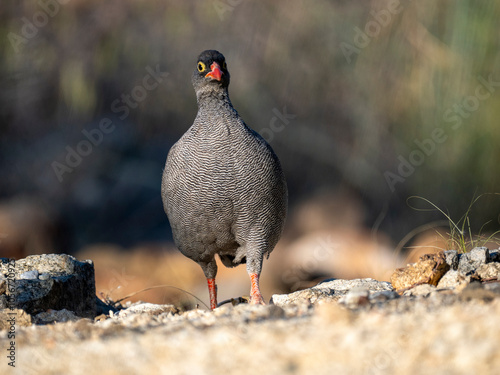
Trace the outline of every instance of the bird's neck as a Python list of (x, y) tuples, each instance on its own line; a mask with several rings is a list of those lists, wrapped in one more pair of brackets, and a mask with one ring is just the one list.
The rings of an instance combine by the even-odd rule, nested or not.
[(197, 99), (199, 113), (201, 111), (218, 112), (227, 110), (232, 112), (234, 109), (230, 100), (227, 88), (224, 89), (215, 91), (216, 90), (206, 90), (208, 91), (200, 90), (197, 94)]
[(200, 132), (204, 134), (208, 131), (209, 136), (203, 136), (208, 138), (215, 137), (221, 139), (235, 131), (235, 128), (245, 126), (243, 122), (234, 108), (229, 98), (228, 91), (227, 90), (199, 92), (197, 94), (198, 109), (197, 118), (194, 123), (192, 129), (195, 133)]

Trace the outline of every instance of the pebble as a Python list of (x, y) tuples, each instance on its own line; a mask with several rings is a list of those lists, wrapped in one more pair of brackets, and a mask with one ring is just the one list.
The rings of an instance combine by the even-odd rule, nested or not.
[(481, 265), (476, 271), (476, 274), (483, 280), (500, 280), (500, 263), (496, 262), (492, 263), (489, 263)]
[(138, 303), (134, 304), (127, 308), (119, 311), (119, 316), (125, 316), (135, 314), (159, 315), (163, 313), (174, 312), (179, 311), (173, 305), (169, 305), (146, 303)]
[(459, 255), (457, 251), (455, 250), (446, 250), (445, 252), (444, 250), (446, 264), (447, 263), (450, 266), (451, 270), (457, 270), (459, 262)]
[(426, 297), (428, 296), (436, 290), (436, 288), (434, 285), (426, 284), (420, 284), (410, 289), (405, 291), (402, 295), (406, 297), (415, 296), (421, 296)]
[(339, 301), (339, 303), (343, 303), (348, 307), (352, 309), (360, 306), (364, 306), (369, 304), (369, 297), (370, 293), (367, 287), (358, 286), (353, 288), (343, 297)]
[(384, 302), (395, 299), (400, 298), (400, 295), (395, 291), (378, 291), (380, 292), (375, 292), (370, 294), (370, 302)]
[(488, 248), (484, 247), (476, 247), (469, 252), (461, 255), (459, 260), (458, 271), (462, 274), (467, 275), (471, 273), (477, 269), (483, 264), (488, 263), (490, 259), (489, 252)]
[(437, 287), (439, 289), (449, 289), (457, 287), (460, 283), (459, 271), (451, 269), (440, 279), (438, 284)]
[(32, 280), (38, 279), (39, 273), (37, 270), (32, 270), (24, 272), (20, 276), (19, 274), (19, 279)]
[(365, 288), (371, 292), (386, 291), (392, 291), (393, 289), (390, 283), (376, 280), (369, 278), (364, 279), (357, 279), (349, 280), (337, 279), (324, 281), (313, 287), (288, 294), (284, 294), (280, 295), (276, 294), (271, 297), (271, 303), (280, 306), (284, 306), (292, 304), (302, 304), (304, 303), (315, 304), (320, 301), (335, 302), (355, 288)]
[(76, 316), (73, 312), (65, 309), (61, 310), (51, 310), (43, 312), (38, 314), (34, 316), (35, 323), (40, 324), (46, 324), (56, 322), (78, 321), (80, 318)]

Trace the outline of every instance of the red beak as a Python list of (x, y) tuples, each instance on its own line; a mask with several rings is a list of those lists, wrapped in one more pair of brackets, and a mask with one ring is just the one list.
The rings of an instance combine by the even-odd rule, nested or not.
[(222, 72), (218, 63), (214, 62), (213, 62), (210, 67), (211, 68), (211, 72), (207, 73), (205, 77), (209, 77), (218, 81), (220, 81), (221, 80)]

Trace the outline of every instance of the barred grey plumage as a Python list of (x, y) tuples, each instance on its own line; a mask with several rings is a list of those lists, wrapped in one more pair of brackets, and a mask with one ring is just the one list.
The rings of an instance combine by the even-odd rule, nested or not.
[(233, 107), (228, 95), (230, 77), (223, 55), (214, 50), (207, 50), (200, 54), (192, 79), (198, 102), (198, 112), (193, 124), (168, 153), (162, 181), (162, 196), (164, 207), (171, 225), (175, 244), (183, 254), (201, 265), (208, 282), (212, 309), (216, 307), (216, 295), (215, 278), (217, 270), (214, 254), (218, 254), (223, 264), (228, 267), (233, 267), (245, 262), (252, 281), (251, 303), (263, 303), (258, 282), (264, 255), (271, 252), (281, 236), (287, 210), (287, 190), (285, 178), (279, 161), (272, 149), (262, 137), (246, 125)]

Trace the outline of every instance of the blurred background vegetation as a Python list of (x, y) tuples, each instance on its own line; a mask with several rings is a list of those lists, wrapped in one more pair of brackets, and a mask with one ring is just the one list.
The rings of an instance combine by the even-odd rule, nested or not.
[[(208, 1), (60, 0), (23, 1), (3, 0), (0, 9), (0, 232), (4, 255), (38, 252), (74, 252), (93, 243), (105, 243), (128, 247), (143, 243), (166, 243), (172, 239), (159, 194), (162, 170), (169, 148), (190, 126), (198, 110), (190, 79), (198, 54), (205, 49), (217, 49), (225, 55), (232, 78), (230, 93), (234, 105), (249, 126), (266, 135), (282, 162), (290, 189), (290, 219), (286, 234), (292, 240), (305, 227), (294, 220), (307, 202), (322, 202), (323, 216), (316, 219), (342, 226), (349, 222), (390, 240), (391, 248), (422, 225), (444, 218), (437, 212), (414, 211), (406, 202), (413, 195), (425, 197), (458, 219), (466, 210), (475, 195), (500, 192), (500, 146), (500, 35), (499, 31), (500, 1), (307, 1), (303, 0), (255, 1)], [(477, 232), (485, 222), (484, 233), (499, 229), (500, 196), (486, 195), (472, 208), (471, 225)], [(114, 127), (74, 167), (68, 167), (68, 153), (88, 138), (82, 132), (98, 129), (102, 119), (110, 119)], [(152, 71), (165, 73), (156, 88), (146, 90), (143, 79)], [(67, 168), (59, 177), (53, 168), (63, 165)], [(437, 128), (442, 129), (432, 147), (430, 143)], [(425, 154), (416, 143), (428, 145)]]

